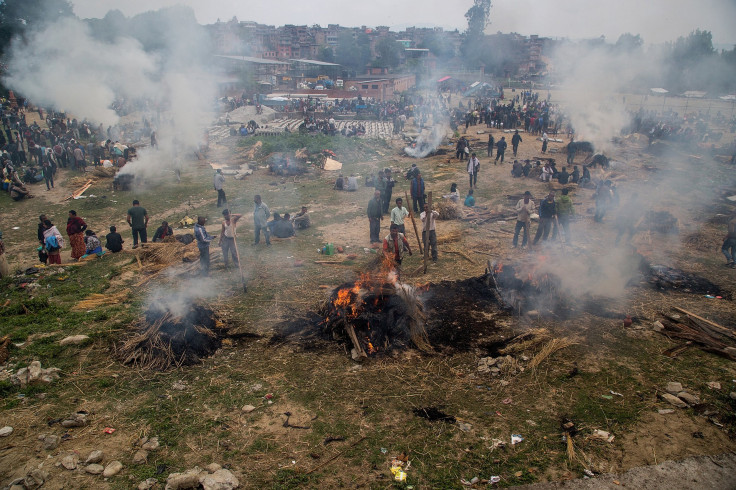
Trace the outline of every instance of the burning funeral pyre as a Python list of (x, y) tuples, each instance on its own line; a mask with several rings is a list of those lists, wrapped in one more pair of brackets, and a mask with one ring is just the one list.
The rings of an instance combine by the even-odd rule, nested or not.
[(499, 304), (519, 315), (534, 311), (540, 314), (551, 314), (564, 317), (569, 308), (568, 299), (562, 290), (561, 280), (556, 276), (548, 272), (540, 273), (532, 266), (527, 267), (523, 264), (519, 264), (518, 268), (512, 265), (505, 265), (499, 262), (488, 263), (488, 275), (489, 285), (494, 291)]
[(148, 309), (137, 333), (126, 340), (119, 349), (118, 353), (123, 363), (156, 370), (165, 370), (173, 366), (177, 367), (196, 364), (203, 358), (210, 356), (221, 347), (221, 340), (227, 329), (211, 309), (198, 305), (192, 305), (183, 312), (175, 312), (165, 306), (155, 304)]
[(349, 340), (352, 345), (352, 354), (355, 359), (363, 358), (381, 352), (386, 352), (394, 348), (411, 344), (423, 351), (432, 351), (426, 335), (424, 306), (414, 287), (400, 283), (395, 273), (391, 271), (388, 275), (380, 273), (363, 275), (357, 282), (344, 284), (333, 290), (328, 300), (324, 303), (319, 312), (323, 319), (322, 330), (335, 338)]

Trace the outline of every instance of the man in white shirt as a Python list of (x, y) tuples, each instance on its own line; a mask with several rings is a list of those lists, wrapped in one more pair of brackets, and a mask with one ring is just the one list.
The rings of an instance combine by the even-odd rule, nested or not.
[(421, 213), (420, 218), (422, 222), (422, 231), (423, 243), (426, 250), (428, 240), (431, 248), (432, 261), (436, 263), (438, 257), (436, 232), (435, 228), (436, 218), (440, 215), (436, 210), (432, 210), (431, 214), (428, 217), (429, 211), (429, 205), (425, 203), (423, 212)]
[(404, 219), (410, 214), (406, 207), (403, 207), (403, 202), (402, 198), (397, 198), (395, 201), (397, 206), (393, 208), (390, 215), (391, 224), (396, 224), (398, 228), (399, 233), (405, 234), (405, 230)]
[(224, 188), (225, 179), (221, 172), (221, 169), (217, 169), (214, 178), (213, 182), (214, 188), (218, 193), (218, 197), (217, 206), (218, 208), (227, 203)]
[(522, 248), (526, 247), (529, 239), (529, 234), (530, 216), (535, 210), (535, 204), (533, 200), (531, 200), (531, 192), (525, 191), (523, 199), (518, 201), (515, 208), (517, 212), (517, 221), (512, 244), (515, 249), (518, 244), (518, 238), (521, 231), (523, 228), (524, 232), (522, 243)]

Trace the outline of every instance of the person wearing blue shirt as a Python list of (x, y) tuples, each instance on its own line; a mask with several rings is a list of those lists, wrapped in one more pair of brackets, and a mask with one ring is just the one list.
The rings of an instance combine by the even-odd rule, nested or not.
[(210, 251), (209, 249), (210, 243), (215, 237), (209, 235), (205, 228), (206, 217), (198, 216), (198, 221), (194, 228), (194, 233), (198, 248), (200, 252), (200, 260), (201, 274), (206, 276), (209, 272), (210, 262)]
[(465, 198), (464, 205), (468, 207), (473, 207), (475, 204), (475, 199), (473, 195), (473, 190), (471, 187), (468, 192), (468, 196)]

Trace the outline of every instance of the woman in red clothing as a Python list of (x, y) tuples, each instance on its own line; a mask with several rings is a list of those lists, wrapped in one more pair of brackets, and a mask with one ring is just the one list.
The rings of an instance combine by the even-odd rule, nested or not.
[(83, 219), (77, 216), (76, 211), (72, 210), (69, 213), (66, 230), (70, 240), (71, 254), (72, 259), (77, 260), (86, 253), (86, 248), (83, 233), (86, 229), (87, 225)]

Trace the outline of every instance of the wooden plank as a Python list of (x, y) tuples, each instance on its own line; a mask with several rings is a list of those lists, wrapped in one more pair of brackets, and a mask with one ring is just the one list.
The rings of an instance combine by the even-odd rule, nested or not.
[(736, 334), (736, 331), (722, 326), (716, 323), (706, 319), (680, 307), (673, 307), (673, 309), (679, 312), (701, 321), (711, 326), (720, 330), (734, 334)]

